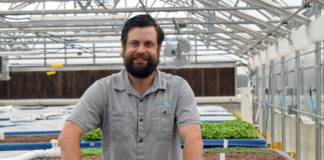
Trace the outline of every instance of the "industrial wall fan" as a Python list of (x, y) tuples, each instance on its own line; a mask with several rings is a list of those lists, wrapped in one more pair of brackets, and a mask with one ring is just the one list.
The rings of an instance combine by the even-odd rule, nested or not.
[(178, 38), (177, 40), (171, 41), (167, 41), (165, 45), (164, 52), (164, 60), (168, 66), (172, 67), (173, 68), (180, 68), (190, 64), (191, 58), (190, 51), (191, 53), (191, 46), (188, 40), (187, 40), (183, 38)]

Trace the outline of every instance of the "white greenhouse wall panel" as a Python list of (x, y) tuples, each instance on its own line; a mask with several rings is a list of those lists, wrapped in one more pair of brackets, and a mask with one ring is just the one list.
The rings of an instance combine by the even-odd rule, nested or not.
[(295, 122), (296, 124), (295, 117), (290, 117), (289, 115), (286, 119), (286, 152), (296, 152), (296, 127)]
[(282, 131), (281, 117), (281, 113), (279, 111), (275, 111), (275, 123), (274, 121), (275, 126), (275, 130), (274, 134), (275, 132), (274, 142), (282, 142), (282, 137), (281, 139)]
[(313, 125), (308, 125), (304, 123), (301, 123), (301, 155), (302, 159), (316, 159), (315, 157), (316, 153), (315, 150), (316, 152), (315, 144), (316, 140), (315, 135), (315, 126)]

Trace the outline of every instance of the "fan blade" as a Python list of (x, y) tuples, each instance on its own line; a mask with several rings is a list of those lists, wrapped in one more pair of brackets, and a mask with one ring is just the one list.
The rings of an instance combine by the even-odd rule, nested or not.
[(168, 57), (175, 56), (176, 55), (175, 50), (175, 48), (176, 46), (170, 43), (166, 43), (164, 50), (164, 56)]
[(191, 48), (191, 46), (189, 42), (189, 41), (186, 40), (182, 38), (181, 39), (180, 38), (178, 43), (179, 49), (180, 47), (182, 51), (185, 52), (190, 52)]
[(176, 67), (182, 67), (188, 64), (189, 64), (189, 62), (187, 58), (187, 56), (179, 56), (175, 58), (174, 58), (172, 62), (172, 66), (173, 65)]

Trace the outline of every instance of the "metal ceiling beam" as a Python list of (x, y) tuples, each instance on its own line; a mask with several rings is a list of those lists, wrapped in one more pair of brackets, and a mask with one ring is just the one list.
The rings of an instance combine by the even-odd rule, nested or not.
[[(71, 9), (47, 10), (25, 10), (26, 9), (9, 11), (1, 11), (0, 14), (4, 18), (8, 15), (7, 21), (16, 24), (8, 26), (0, 25), (0, 38), (4, 43), (0, 43), (5, 46), (11, 44), (18, 45), (25, 44), (27, 41), (28, 46), (40, 46), (35, 44), (54, 43), (73, 45), (81, 42), (86, 44), (97, 43), (99, 40), (90, 40), (68, 41), (74, 37), (87, 37), (120, 36), (120, 29), (126, 19), (119, 20), (120, 24), (115, 24), (108, 25), (101, 22), (95, 23), (92, 21), (73, 21), (73, 26), (64, 26), (65, 21), (53, 23), (48, 21), (28, 22), (23, 22), (18, 20), (27, 16), (40, 15), (47, 17), (55, 15), (74, 14), (76, 16), (90, 14), (104, 14), (109, 13), (113, 14), (124, 13), (140, 12), (142, 13), (147, 12), (152, 13), (159, 12), (169, 12), (171, 13), (182, 12), (189, 17), (182, 20), (176, 20), (177, 24), (182, 24), (187, 27), (181, 29), (181, 34), (192, 38), (192, 35), (197, 35), (197, 42), (205, 46), (205, 50), (213, 51), (210, 48), (222, 50), (241, 58), (247, 58), (246, 52), (241, 52), (251, 47), (250, 46), (256, 43), (255, 48), (265, 48), (263, 43), (257, 43), (261, 38), (263, 42), (271, 43), (275, 43), (276, 39), (264, 32), (272, 28), (274, 32), (280, 31), (281, 28), (271, 24), (274, 23), (279, 24), (282, 22), (277, 19), (270, 21), (263, 21), (247, 14), (243, 15), (243, 10), (269, 11), (270, 9), (264, 6), (242, 7), (222, 5), (208, 5), (202, 6), (199, 1), (194, 1), (200, 5), (193, 5), (188, 1), (184, 0), (176, 1), (167, 1), (170, 6), (166, 7), (152, 7), (155, 2), (150, 6), (146, 4), (144, 10), (141, 8), (123, 8), (109, 9), (94, 5), (93, 0), (76, 0), (83, 4), (88, 3), (83, 8)], [(166, 32), (166, 35), (176, 35), (173, 24), (170, 18), (166, 18), (163, 20), (157, 20)], [(208, 21), (210, 17), (209, 13), (223, 13), (226, 12), (245, 21), (237, 21), (233, 22), (232, 19), (226, 19), (217, 16), (213, 21)], [(51, 1), (54, 2), (60, 2), (77, 1), (75, 0), (10, 0), (12, 2), (34, 3)], [(298, 9), (302, 6), (290, 6), (286, 7), (279, 7), (278, 11), (283, 10)], [(261, 30), (254, 30), (247, 28), (252, 25), (258, 26)], [(106, 42), (109, 43), (120, 43), (119, 40)], [(46, 32), (50, 34), (34, 34), (37, 32)], [(12, 37), (4, 37), (3, 31)], [(91, 46), (82, 48), (91, 51)], [(201, 29), (207, 27), (208, 24), (210, 30)], [(26, 35), (20, 35), (15, 33), (22, 33)], [(54, 38), (51, 43), (47, 41)], [(53, 26), (45, 26), (51, 23)], [(197, 49), (197, 51), (203, 51), (203, 49)], [(71, 50), (67, 49), (67, 52), (72, 52)], [(0, 3), (4, 1), (8, 0), (0, 0)], [(229, 17), (227, 13), (224, 17)], [(256, 53), (256, 50), (250, 52)], [(107, 3), (107, 7), (111, 7)], [(171, 6), (177, 6), (179, 7), (169, 7)], [(280, 32), (282, 34), (290, 34)], [(27, 27), (27, 30), (22, 29)], [(92, 7), (99, 7), (95, 9)], [(225, 26), (228, 28), (223, 28)]]
[[(293, 14), (293, 13), (287, 10), (280, 8), (280, 7), (263, 0), (257, 0), (259, 1), (251, 0), (241, 0), (253, 7), (261, 7), (265, 9), (265, 10), (278, 17), (284, 16), (287, 17)], [(301, 15), (297, 15), (293, 17), (290, 19), (299, 24), (308, 24), (310, 23), (310, 19)]]
[[(234, 34), (227, 33), (226, 35), (230, 37), (234, 40), (234, 39), (237, 40), (241, 41), (243, 43), (248, 45), (252, 45), (254, 44), (253, 41), (254, 40), (248, 39), (247, 38)], [(214, 27), (214, 31), (219, 32), (219, 31), (225, 33), (226, 33), (226, 30), (219, 27), (214, 26), (213, 29)], [(260, 44), (260, 48), (265, 49), (266, 47), (267, 46), (261, 45)], [(195, 28), (194, 30), (196, 30)]]
[[(260, 33), (262, 32), (255, 31), (245, 27), (243, 27), (239, 25), (229, 25), (223, 24), (225, 25), (229, 28), (233, 29), (231, 30), (236, 30), (244, 32), (249, 35), (255, 38), (256, 39), (264, 37), (265, 34)], [(199, 14), (201, 16), (205, 17), (209, 17), (210, 15), (204, 12), (199, 11), (195, 13)], [(271, 37), (267, 37), (266, 41), (268, 41), (272, 43), (278, 42), (277, 41), (277, 40)], [(225, 22), (223, 21), (231, 22), (228, 20), (224, 19), (220, 17), (217, 17), (216, 23), (217, 22)]]
[[(259, 39), (263, 38), (266, 34), (263, 34), (259, 32), (248, 29), (248, 28), (237, 25), (227, 25), (227, 27), (233, 29), (231, 30), (236, 30), (241, 31), (251, 36), (251, 37), (255, 37), (252, 39)], [(271, 37), (267, 37), (265, 41), (267, 41), (269, 43), (276, 43), (277, 41), (277, 40)], [(204, 12), (198, 11), (200, 12), (195, 12), (195, 13), (200, 15), (201, 16), (205, 17), (209, 17), (209, 14), (208, 14)], [(226, 20), (219, 17), (216, 18), (221, 21), (226, 21)]]
[(25, 2), (46, 2), (50, 1), (55, 2), (62, 2), (67, 1), (65, 2), (70, 1), (75, 1), (73, 0), (0, 0), (0, 3), (10, 3)]
[[(240, 26), (241, 25), (226, 25), (226, 23), (223, 24), (227, 26), (227, 27), (233, 29), (231, 30), (236, 30), (241, 31), (246, 33), (252, 37), (257, 40), (263, 38), (266, 34), (266, 33), (264, 34), (260, 32), (248, 29), (248, 28)], [(193, 15), (198, 14), (200, 16), (204, 17), (204, 18), (207, 22), (210, 18), (210, 14), (207, 13), (202, 11), (192, 12)], [(266, 43), (276, 43), (277, 41), (276, 39), (268, 36), (265, 40)], [(227, 20), (220, 17), (217, 17), (216, 21), (215, 19), (216, 25), (219, 21), (220, 23), (225, 22), (232, 22), (229, 20)], [(256, 23), (251, 23), (254, 24)], [(175, 5), (174, 3), (173, 5)], [(189, 5), (188, 3), (187, 5)]]
[[(263, 27), (263, 30), (268, 28), (271, 29), (275, 28), (277, 27), (273, 25), (262, 20), (258, 19), (254, 17), (244, 13), (237, 10), (224, 10), (224, 11), (241, 19), (245, 19), (244, 20), (253, 22)], [(291, 32), (287, 29), (285, 29), (281, 27), (280, 27), (274, 32), (278, 32), (280, 34), (289, 35)], [(200, 2), (210, 7), (214, 5), (210, 2), (205, 0), (197, 0)], [(217, 4), (221, 7), (227, 7), (220, 4)], [(216, 10), (219, 11), (221, 10)]]
[[(216, 40), (209, 42), (212, 43), (216, 43), (218, 45), (231, 50), (232, 51), (234, 52), (232, 53), (239, 53), (240, 51), (240, 49), (237, 49), (233, 47), (235, 46), (239, 48), (243, 48), (245, 47), (233, 41), (229, 41), (226, 43), (223, 41), (219, 41), (216, 39), (220, 38), (224, 38), (218, 35), (213, 35), (210, 37), (208, 38), (214, 37), (215, 39)], [(206, 38), (206, 35), (197, 35), (202, 39)], [(233, 45), (228, 45), (229, 43)], [(198, 27), (197, 30), (200, 30)]]
[[(253, 49), (261, 43), (269, 36), (277, 29), (281, 27), (283, 25), (289, 20), (300, 12), (304, 9), (309, 5), (310, 5), (310, 2), (311, 4), (313, 0), (308, 0), (310, 1), (305, 1), (304, 6), (300, 8), (291, 15), (284, 21), (277, 26), (268, 33), (270, 34), (268, 34), (261, 39), (253, 45), (245, 50), (241, 52), (244, 54), (249, 54), (249, 56), (254, 56)], [(252, 52), (252, 55), (251, 54)]]
[[(220, 51), (224, 51), (224, 49), (214, 48), (210, 48), (214, 46), (213, 45), (208, 48), (210, 49), (206, 49), (206, 46), (207, 45), (200, 44), (196, 44), (198, 45), (194, 45), (197, 46), (197, 49), (202, 50), (206, 50), (206, 51), (210, 50), (217, 51), (215, 50)], [(102, 46), (97, 46), (94, 48), (99, 49), (111, 49), (116, 48), (120, 49), (120, 44), (116, 45)], [(65, 49), (64, 46), (60, 46), (62, 47), (46, 47), (46, 49), (51, 50), (60, 50)], [(5, 48), (1, 48), (0, 50), (3, 51), (26, 51), (24, 50), (2, 50)], [(34, 47), (33, 50), (43, 50), (43, 48), (42, 47), (36, 48), (38, 47)], [(195, 43), (193, 42), (194, 40), (189, 38), (189, 40), (192, 40), (191, 43)], [(201, 42), (201, 39), (197, 39), (197, 41)], [(66, 49), (69, 49), (67, 46)], [(218, 39), (216, 40), (220, 40), (222, 39)], [(205, 48), (201, 48), (201, 47), (205, 47)]]
[[(67, 38), (71, 37), (73, 41), (74, 36), (75, 37), (99, 37), (116, 36), (120, 36), (120, 33), (72, 33), (68, 34), (56, 34), (56, 36)], [(6, 39), (4, 40), (9, 41), (12, 39), (24, 39), (27, 41), (31, 39), (39, 39), (48, 38), (51, 36), (41, 36), (41, 37), (33, 35), (22, 35), (24, 36), (18, 35), (12, 35), (10, 36), (0, 36), (0, 39)], [(238, 39), (233, 37), (231, 38), (226, 38), (216, 39), (219, 40), (240, 40)], [(176, 33), (166, 33), (166, 35), (176, 35)], [(205, 40), (215, 40), (210, 38), (209, 38), (205, 38)], [(202, 34), (205, 32), (197, 32), (197, 34)], [(217, 33), (223, 33), (221, 32), (214, 32)], [(70, 39), (65, 39), (68, 40)]]
[[(142, 12), (181, 12), (186, 11), (190, 12), (197, 11), (226, 11), (249, 10), (264, 9), (260, 7), (209, 7), (203, 8), (181, 7), (151, 7), (153, 8), (148, 8), (144, 11), (140, 8), (123, 8), (107, 9), (109, 10), (103, 9), (90, 9), (86, 10), (74, 9), (68, 9), (46, 10), (5, 10), (0, 12), (1, 17), (2, 16), (11, 15), (35, 15), (54, 14), (79, 14), (100, 13), (121, 13)], [(295, 9), (299, 7), (293, 6), (289, 6), (291, 7), (282, 7), (285, 9)]]
[[(240, 58), (244, 57), (245, 59), (245, 55), (240, 54), (236, 54), (236, 53), (240, 53), (241, 51), (235, 48), (231, 47), (230, 48), (228, 45), (224, 46), (224, 48), (226, 48), (230, 50), (231, 50), (232, 54)], [(202, 11), (196, 11), (196, 12), (192, 12), (193, 15), (195, 15), (195, 13), (197, 13), (201, 16), (204, 17), (205, 21), (209, 21), (210, 17), (210, 14), (207, 13)], [(205, 35), (197, 35), (204, 38), (210, 38), (210, 36), (208, 37)], [(249, 30), (242, 27), (243, 32), (246, 32), (246, 30)], [(235, 46), (236, 42), (231, 41), (227, 43), (231, 43), (232, 42)], [(221, 42), (217, 42), (218, 44), (222, 44), (219, 46), (225, 45)], [(174, 6), (178, 5), (175, 3), (171, 3), (173, 4), (169, 3)], [(245, 49), (246, 47), (242, 48), (239, 49)], [(228, 21), (223, 19), (222, 21)], [(240, 46), (240, 44), (237, 44), (237, 46)], [(225, 33), (228, 37), (229, 35)], [(234, 25), (232, 26), (236, 26), (238, 25)], [(214, 37), (216, 36), (218, 35), (214, 35)], [(226, 51), (230, 52), (228, 50)], [(233, 25), (228, 25), (231, 26)], [(251, 31), (254, 32), (256, 31)], [(260, 38), (262, 35), (261, 33), (261, 35)], [(210, 44), (205, 44), (208, 45)], [(189, 5), (188, 3), (187, 5)], [(197, 19), (199, 19), (198, 17)], [(219, 35), (218, 37), (220, 37)], [(221, 38), (223, 38), (222, 36)], [(217, 18), (218, 20), (218, 17)]]
[[(32, 55), (24, 56), (25, 54), (22, 52), (17, 51), (15, 52), (0, 52), (0, 55), (16, 56), (20, 56), (18, 57), (12, 57), (8, 59), (14, 60), (33, 59), (45, 59), (43, 58), (50, 59), (54, 59), (71, 58), (69, 59), (78, 58), (93, 58), (93, 56), (79, 56), (74, 54), (78, 53), (76, 52), (73, 53), (74, 55), (64, 55), (64, 52), (60, 52), (55, 54), (61, 54), (58, 56), (49, 56), (48, 54), (45, 56), (41, 55), (43, 54), (42, 52), (34, 51), (29, 51), (31, 54)], [(122, 58), (120, 54), (121, 53), (121, 49), (120, 51), (112, 52), (99, 52), (101, 53), (105, 53), (108, 55), (96, 55), (95, 59), (96, 58)], [(229, 54), (224, 52), (222, 53), (207, 53), (191, 54), (187, 54), (185, 55), (192, 56), (218, 56), (226, 54)], [(164, 56), (162, 53), (161, 55), (162, 59)], [(207, 51), (205, 50), (197, 50), (200, 51)], [(95, 51), (95, 53), (98, 53), (98, 51)], [(210, 51), (215, 51), (213, 50), (207, 50)]]
[[(50, 21), (45, 21), (34, 23), (36, 22), (16, 22), (14, 23), (18, 26), (28, 26), (28, 28), (32, 28), (43, 27), (41, 28), (48, 27), (92, 27), (111, 26), (122, 27), (124, 24), (119, 23), (121, 24), (115, 23), (109, 24), (108, 25), (106, 21), (102, 21), (101, 24), (96, 21), (93, 24), (91, 20), (86, 20), (85, 21), (81, 21), (82, 23), (78, 22), (74, 23), (72, 22), (63, 21), (59, 23), (54, 23)], [(176, 22), (180, 25), (193, 25), (197, 24), (202, 25), (207, 25), (211, 24), (214, 25), (218, 24), (218, 25), (222, 24), (227, 25), (248, 24), (254, 24), (254, 23), (247, 21), (225, 21), (205, 22), (198, 21), (188, 22), (183, 22), (179, 21), (181, 22)], [(161, 22), (163, 23), (158, 23), (161, 27), (168, 25), (174, 25), (173, 23), (169, 22)], [(0, 28), (8, 28), (8, 26), (3, 24), (0, 24)], [(281, 21), (268, 21), (268, 23), (278, 23)]]

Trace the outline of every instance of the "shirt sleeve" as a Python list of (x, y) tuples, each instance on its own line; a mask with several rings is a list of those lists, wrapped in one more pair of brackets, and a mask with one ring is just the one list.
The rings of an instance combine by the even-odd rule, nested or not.
[(200, 116), (199, 111), (197, 107), (197, 103), (196, 103), (194, 94), (191, 88), (187, 82), (187, 81), (181, 78), (180, 80), (178, 97), (176, 107), (176, 121), (178, 129), (186, 125), (191, 124), (201, 124), (200, 120)]
[(93, 129), (97, 128), (101, 126), (102, 115), (102, 111), (105, 104), (108, 104), (104, 102), (107, 101), (107, 92), (105, 92), (104, 82), (103, 78), (102, 80), (97, 81), (87, 89), (78, 102), (70, 116), (66, 119), (70, 121), (71, 121), (78, 125), (83, 131), (87, 132)]

